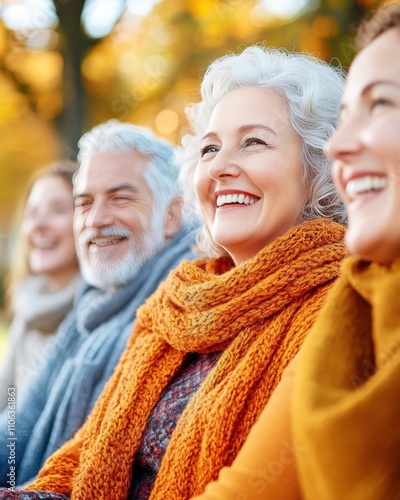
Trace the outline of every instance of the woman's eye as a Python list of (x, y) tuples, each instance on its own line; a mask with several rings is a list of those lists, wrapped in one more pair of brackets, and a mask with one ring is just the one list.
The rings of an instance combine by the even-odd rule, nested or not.
[(372, 101), (371, 109), (373, 110), (384, 106), (390, 106), (391, 104), (391, 103), (388, 99), (384, 98), (378, 98)]
[(200, 149), (200, 153), (201, 157), (202, 157), (208, 153), (214, 153), (218, 151), (218, 147), (214, 145), (205, 145)]
[(258, 138), (250, 138), (246, 140), (244, 146), (262, 145), (267, 145), (265, 141)]

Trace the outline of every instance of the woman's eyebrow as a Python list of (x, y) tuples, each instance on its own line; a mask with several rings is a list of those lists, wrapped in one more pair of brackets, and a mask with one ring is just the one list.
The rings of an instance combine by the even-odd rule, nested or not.
[[(268, 126), (263, 124), (259, 124), (255, 123), (257, 124), (245, 124), (241, 126), (238, 128), (238, 132), (241, 133), (254, 129), (262, 129), (267, 131), (275, 135), (277, 135), (276, 134), (275, 130)], [(203, 136), (202, 139), (203, 140), (210, 138), (218, 137), (218, 133), (214, 131), (210, 131)]]
[(255, 123), (257, 124), (245, 124), (238, 128), (239, 132), (244, 132), (248, 130), (257, 129), (262, 129), (274, 134), (275, 136), (276, 134), (276, 133), (274, 129), (264, 124), (259, 124)]
[(362, 90), (360, 95), (363, 96), (372, 90), (375, 86), (380, 85), (387, 85), (394, 86), (400, 89), (400, 83), (397, 82), (393, 80), (376, 80), (367, 84)]

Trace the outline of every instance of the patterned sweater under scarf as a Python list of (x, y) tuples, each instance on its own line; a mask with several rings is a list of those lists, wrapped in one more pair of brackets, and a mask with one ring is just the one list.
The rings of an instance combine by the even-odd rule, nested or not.
[(318, 220), (305, 223), (293, 228), (249, 260), (235, 268), (230, 258), (206, 259), (182, 263), (167, 279), (139, 310), (134, 330), (119, 364), (86, 423), (74, 437), (48, 459), (37, 480), (27, 489), (51, 491), (72, 495), (73, 499), (126, 499), (131, 481), (132, 462), (140, 444), (148, 417), (166, 387), (180, 368), (187, 353), (224, 351), (218, 361), (188, 404), (179, 420), (163, 458), (151, 496), (152, 500), (186, 499), (201, 492), (208, 482), (216, 478), (221, 467), (232, 462), (281, 377), (283, 371), (297, 352), (325, 299), (327, 291), (339, 274), (340, 261), (348, 254), (343, 243), (344, 227), (331, 222)]

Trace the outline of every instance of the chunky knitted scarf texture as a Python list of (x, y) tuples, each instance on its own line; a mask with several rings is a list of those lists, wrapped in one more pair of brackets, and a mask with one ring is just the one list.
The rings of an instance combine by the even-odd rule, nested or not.
[(300, 356), (294, 395), (293, 422), (297, 449), (302, 450), (298, 455), (298, 463), (304, 498), (311, 500), (317, 499), (332, 500), (359, 500), (400, 499), (400, 319), (400, 259), (388, 266), (368, 262), (352, 257), (343, 262), (342, 275), (333, 288), (319, 317), (306, 341)]
[(200, 493), (208, 482), (216, 478), (220, 469), (231, 463), (280, 379), (283, 371), (297, 352), (325, 299), (326, 293), (339, 274), (340, 262), (347, 254), (343, 243), (344, 227), (328, 221), (316, 220), (297, 226), (265, 248), (254, 257), (235, 268), (230, 258), (208, 259), (182, 263), (167, 279), (139, 310), (131, 338), (118, 366), (88, 420), (75, 437), (49, 458), (36, 481), (28, 489), (72, 493), (72, 499), (126, 499), (131, 480), (132, 463), (148, 418), (162, 393), (181, 366), (187, 353), (223, 350), (223, 354), (200, 388), (190, 401), (179, 420), (166, 451), (150, 499), (155, 500), (170, 500), (185, 499)]

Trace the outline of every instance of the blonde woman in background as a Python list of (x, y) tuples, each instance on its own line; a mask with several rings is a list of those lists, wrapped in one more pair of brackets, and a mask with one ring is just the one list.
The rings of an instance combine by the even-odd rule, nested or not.
[(9, 388), (15, 387), (17, 395), (38, 367), (46, 346), (55, 331), (72, 306), (75, 292), (80, 282), (80, 276), (76, 255), (72, 224), (74, 209), (72, 191), (72, 178), (76, 168), (75, 163), (64, 161), (54, 163), (38, 172), (29, 183), (23, 202), (22, 217), (15, 258), (11, 265), (8, 282), (7, 297), (12, 320), (7, 336), (7, 352), (0, 371), (0, 410), (6, 408)]

